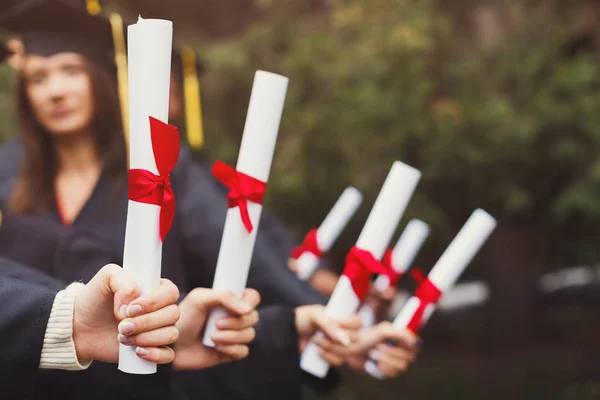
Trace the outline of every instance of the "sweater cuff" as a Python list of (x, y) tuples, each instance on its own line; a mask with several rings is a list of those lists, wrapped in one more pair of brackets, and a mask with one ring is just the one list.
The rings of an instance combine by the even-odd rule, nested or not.
[(55, 369), (75, 371), (87, 369), (93, 360), (79, 360), (76, 353), (75, 344), (73, 338), (73, 324), (74, 306), (76, 295), (86, 286), (81, 283), (72, 283), (65, 290), (60, 291), (56, 296), (52, 308), (45, 333), (41, 355), (39, 369)]

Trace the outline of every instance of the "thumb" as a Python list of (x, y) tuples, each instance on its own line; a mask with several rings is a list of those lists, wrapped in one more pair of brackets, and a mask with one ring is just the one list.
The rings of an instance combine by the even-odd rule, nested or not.
[(125, 311), (129, 303), (139, 297), (140, 292), (138, 287), (135, 283), (122, 268), (115, 264), (109, 264), (102, 268), (100, 272), (104, 274), (106, 286), (112, 295), (114, 300), (113, 305), (113, 312), (116, 318), (120, 320), (127, 318)]
[(331, 339), (344, 345), (348, 346), (351, 342), (350, 338), (346, 332), (338, 327), (338, 323), (330, 317), (324, 312), (324, 311), (320, 310), (313, 313), (313, 321), (320, 331), (321, 331)]

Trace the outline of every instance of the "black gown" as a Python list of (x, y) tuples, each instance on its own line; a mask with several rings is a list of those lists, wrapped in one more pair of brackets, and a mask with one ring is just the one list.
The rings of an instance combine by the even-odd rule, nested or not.
[[(203, 371), (180, 372), (171, 374), (167, 366), (159, 366), (159, 373), (152, 376), (140, 376), (123, 374), (112, 365), (95, 362), (88, 370), (76, 373), (61, 371), (39, 370), (27, 377), (30, 386), (35, 388), (35, 394), (29, 394), (31, 399), (76, 399), (84, 397), (88, 399), (166, 399), (188, 399), (190, 394), (199, 393), (203, 399), (237, 399), (252, 398), (267, 386), (270, 394), (292, 399), (298, 398), (300, 381), (297, 365), (299, 355), (297, 349), (298, 340), (294, 326), (294, 309), (288, 306), (272, 305), (260, 308), (260, 320), (257, 326), (257, 338), (251, 345), (251, 356), (246, 360)], [(48, 275), (76, 275), (79, 269), (84, 274), (93, 275), (99, 267), (111, 261), (109, 254), (89, 236), (72, 227), (66, 227), (47, 221), (41, 221), (37, 218), (5, 215), (0, 230), (0, 257), (7, 257), (0, 264), (0, 276), (36, 283), (57, 291), (67, 286), (69, 279), (61, 281)], [(28, 268), (15, 264), (14, 259), (30, 264), (35, 268)], [(170, 386), (169, 376), (177, 382)], [(282, 398), (261, 396), (260, 398)]]
[[(35, 389), (31, 382), (34, 378), (38, 369), (45, 330), (55, 296), (60, 289), (47, 287), (30, 282), (4, 277), (0, 277), (0, 330), (0, 351), (2, 355), (0, 359), (0, 384), (2, 388), (2, 398), (11, 399), (31, 399)], [(10, 270), (18, 274), (19, 267), (11, 261), (0, 258), (0, 268)]]
[[(172, 280), (184, 294), (195, 287), (211, 287), (227, 210), (226, 193), (213, 179), (207, 167), (192, 162), (189, 152), (183, 149), (177, 166), (172, 175), (172, 185), (176, 196), (177, 210), (172, 228), (163, 245), (162, 276)], [(263, 305), (273, 305), (272, 315), (279, 313), (282, 321), (294, 314), (292, 308), (305, 304), (324, 304), (326, 300), (304, 282), (299, 281), (286, 265), (289, 252), (294, 243), (288, 233), (267, 213), (263, 211), (247, 286), (257, 289), (261, 294)], [(120, 264), (122, 259), (127, 207), (126, 189), (115, 194), (113, 182), (108, 176), (102, 176), (88, 201), (73, 223), (74, 227), (98, 239), (111, 255), (118, 257), (116, 261)], [(246, 372), (227, 372), (242, 369), (249, 371), (260, 371), (260, 361), (258, 357), (251, 357), (243, 363), (227, 365), (206, 371), (218, 393), (219, 398), (228, 398), (231, 393), (237, 393), (231, 398), (241, 398), (256, 392), (265, 385), (257, 386), (255, 382), (262, 382), (259, 373), (257, 379), (246, 379)], [(275, 372), (270, 379), (277, 379), (286, 395), (292, 396), (300, 391), (300, 371), (298, 367), (286, 372), (286, 368), (278, 368), (273, 363)], [(100, 266), (88, 266), (73, 268), (63, 265), (58, 276), (66, 281), (92, 278)], [(204, 392), (208, 390), (203, 380), (192, 377), (188, 382), (192, 382), (196, 392)], [(43, 218), (55, 222), (60, 222), (59, 211), (55, 208)], [(258, 369), (248, 369), (252, 363), (258, 364)], [(17, 160), (5, 164), (12, 166), (19, 164)], [(290, 357), (298, 358), (297, 348)], [(11, 179), (10, 174), (4, 173), (5, 179)], [(261, 343), (257, 340), (253, 346), (260, 347)], [(0, 194), (5, 200), (8, 192)], [(294, 338), (293, 334), (285, 343), (289, 346), (289, 340)], [(278, 247), (283, 243), (286, 248)], [(260, 350), (253, 353), (261, 354)]]

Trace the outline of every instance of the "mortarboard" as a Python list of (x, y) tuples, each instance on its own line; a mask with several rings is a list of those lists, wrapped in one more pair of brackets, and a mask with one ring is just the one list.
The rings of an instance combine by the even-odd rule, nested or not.
[(19, 35), (23, 42), (25, 53), (47, 56), (62, 52), (76, 52), (83, 55), (89, 59), (103, 65), (114, 66), (114, 49), (110, 23), (106, 19), (88, 14), (83, 4), (72, 0), (23, 0), (0, 12), (0, 28)]

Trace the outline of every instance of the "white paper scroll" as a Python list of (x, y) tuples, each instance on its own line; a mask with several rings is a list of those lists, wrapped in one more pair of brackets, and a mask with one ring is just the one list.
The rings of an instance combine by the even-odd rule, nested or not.
[[(348, 223), (362, 202), (363, 198), (362, 194), (356, 189), (352, 187), (348, 187), (344, 191), (317, 230), (317, 241), (319, 249), (324, 253), (328, 252), (336, 240)], [(311, 253), (306, 252), (298, 258), (297, 263), (298, 268), (297, 275), (301, 280), (306, 281), (312, 276), (320, 261), (318, 257)]]
[[(140, 18), (137, 23), (128, 27), (128, 66), (130, 130), (130, 169), (144, 169), (158, 175), (151, 142), (149, 117), (151, 116), (166, 123), (168, 119), (170, 72), (172, 37), (172, 22), (164, 20), (144, 20)], [(139, 286), (143, 295), (160, 284), (161, 269), (162, 244), (159, 232), (159, 222), (160, 206), (129, 201), (124, 245), (123, 268), (135, 281)], [(136, 374), (151, 374), (156, 372), (156, 364), (141, 359), (135, 353), (135, 347), (119, 345), (119, 371)]]
[[(428, 235), (429, 235), (429, 227), (425, 222), (415, 219), (410, 221), (398, 240), (392, 251), (392, 266), (395, 271), (400, 274), (405, 274), (410, 267)], [(375, 313), (371, 305), (365, 304), (361, 309), (359, 314), (363, 323), (363, 329), (373, 326), (376, 322)], [(390, 283), (389, 278), (384, 275), (379, 275), (375, 281), (375, 287), (378, 291), (383, 292), (389, 287)]]
[[(375, 258), (381, 259), (404, 212), (420, 178), (421, 172), (403, 163), (396, 161), (393, 165), (386, 179), (374, 205), (359, 237), (356, 244), (358, 248), (371, 252)], [(359, 309), (360, 301), (354, 292), (348, 277), (341, 276), (327, 306), (327, 314), (334, 318), (342, 318), (349, 317)], [(301, 368), (307, 372), (321, 378), (326, 376), (330, 365), (318, 355), (317, 345), (310, 342), (301, 356)]]
[[(236, 170), (264, 182), (268, 181), (277, 136), (288, 84), (288, 78), (264, 71), (256, 71)], [(249, 234), (242, 221), (238, 207), (230, 208), (227, 213), (213, 285), (214, 290), (229, 290), (241, 297), (245, 289), (256, 237), (259, 226), (262, 205), (248, 201), (248, 211), (254, 228)], [(222, 309), (215, 309), (211, 313), (207, 322), (203, 343), (208, 346), (214, 346), (211, 336), (216, 329), (216, 321), (228, 314)]]
[[(447, 292), (454, 284), (494, 230), (497, 224), (495, 219), (482, 209), (476, 209), (445, 251), (430, 272), (427, 278), (443, 293)], [(406, 329), (420, 303), (419, 298), (411, 297), (394, 321), (393, 325), (398, 329)], [(383, 378), (373, 361), (369, 360), (364, 367), (374, 377)], [(435, 306), (430, 304), (425, 310), (422, 322), (423, 326), (427, 322), (434, 311)]]

